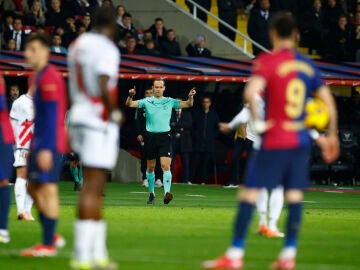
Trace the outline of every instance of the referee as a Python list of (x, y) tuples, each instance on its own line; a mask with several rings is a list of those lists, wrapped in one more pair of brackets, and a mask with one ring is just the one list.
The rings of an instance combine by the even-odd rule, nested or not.
[(152, 86), (154, 94), (154, 96), (145, 98), (134, 102), (133, 98), (136, 93), (135, 89), (129, 90), (129, 95), (126, 101), (126, 106), (133, 108), (145, 108), (146, 114), (146, 129), (147, 133), (145, 136), (145, 150), (147, 162), (147, 168), (146, 175), (149, 185), (149, 197), (148, 204), (154, 204), (155, 198), (154, 186), (155, 184), (155, 176), (154, 172), (156, 164), (156, 158), (160, 156), (160, 161), (163, 172), (164, 198), (164, 204), (167, 204), (174, 198), (170, 191), (171, 187), (172, 175), (170, 170), (171, 158), (171, 146), (170, 121), (173, 109), (185, 108), (189, 108), (193, 106), (193, 97), (196, 93), (195, 89), (190, 90), (187, 101), (182, 101), (163, 96), (163, 95), (166, 88), (164, 79), (155, 79)]

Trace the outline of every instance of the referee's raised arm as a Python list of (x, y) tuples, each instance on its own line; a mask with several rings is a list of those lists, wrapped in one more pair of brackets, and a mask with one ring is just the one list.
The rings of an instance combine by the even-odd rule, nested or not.
[(192, 88), (189, 93), (188, 95), (188, 99), (185, 101), (181, 101), (180, 104), (180, 108), (191, 108), (193, 105), (194, 100), (194, 96), (196, 93), (196, 89), (194, 88)]
[(138, 108), (139, 106), (139, 105), (138, 101), (134, 101), (133, 98), (135, 96), (136, 92), (135, 87), (134, 88), (129, 90), (129, 94), (125, 103), (126, 106), (133, 108)]

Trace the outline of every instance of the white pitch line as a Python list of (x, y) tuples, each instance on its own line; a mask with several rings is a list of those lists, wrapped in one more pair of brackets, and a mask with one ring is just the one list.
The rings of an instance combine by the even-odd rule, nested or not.
[(309, 203), (314, 204), (318, 202), (314, 201), (301, 201), (304, 203)]
[(149, 192), (143, 192), (133, 191), (128, 193), (135, 194), (146, 194)]
[(339, 191), (325, 191), (323, 192), (330, 193), (339, 193), (340, 194), (345, 192)]
[(205, 197), (207, 196), (195, 194), (185, 194), (185, 196), (192, 197)]

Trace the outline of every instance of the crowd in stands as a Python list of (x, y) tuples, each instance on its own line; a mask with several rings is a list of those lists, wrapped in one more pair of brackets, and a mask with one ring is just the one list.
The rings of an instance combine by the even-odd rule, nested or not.
[[(137, 29), (134, 25), (131, 13), (122, 5), (114, 6), (111, 0), (20, 0), (16, 1), (0, 0), (1, 26), (2, 49), (12, 51), (22, 51), (27, 36), (33, 31), (46, 32), (52, 35), (53, 45), (51, 49), (53, 53), (60, 53), (65, 54), (70, 44), (81, 34), (91, 30), (91, 15), (98, 6), (109, 6), (115, 8), (117, 12), (117, 27), (114, 40), (123, 54), (136, 54), (174, 56), (179, 56), (183, 54), (179, 44), (176, 39), (176, 34), (174, 29), (167, 29), (162, 18), (155, 18), (154, 24), (147, 29)], [(189, 56), (211, 56), (211, 51), (206, 48), (206, 41), (204, 36), (200, 34), (186, 47), (186, 51)]]
[[(355, 61), (360, 62), (360, 0), (244, 0), (217, 0), (219, 18), (235, 28), (237, 28), (237, 10), (242, 9), (245, 13), (250, 15), (248, 23), (248, 33), (251, 38), (267, 49), (272, 49), (267, 30), (269, 21), (274, 12), (284, 10), (292, 13), (297, 18), (300, 32), (299, 39), (300, 46), (309, 48), (309, 54), (319, 54), (324, 60), (337, 61)], [(219, 25), (219, 31), (231, 40), (235, 41), (235, 35), (233, 31), (229, 31), (226, 27)], [(212, 0), (195, 0), (193, 1), (202, 6), (207, 10), (211, 9)], [(207, 22), (207, 14), (198, 10), (197, 14), (199, 19)], [(255, 56), (262, 51), (257, 47), (253, 45), (253, 49)], [(191, 12), (194, 6), (188, 1), (186, 1)]]

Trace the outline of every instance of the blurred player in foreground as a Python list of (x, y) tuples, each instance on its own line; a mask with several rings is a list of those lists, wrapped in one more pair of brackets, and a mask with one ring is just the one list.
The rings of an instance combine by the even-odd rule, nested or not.
[(33, 68), (36, 74), (35, 81), (35, 89), (34, 102), (35, 116), (34, 121), (35, 127), (31, 151), (29, 161), (29, 175), (28, 190), (34, 200), (34, 203), (39, 212), (39, 220), (42, 226), (43, 233), (42, 238), (42, 243), (21, 252), (21, 256), (32, 257), (50, 257), (57, 255), (57, 247), (61, 247), (65, 245), (64, 240), (61, 236), (55, 234), (55, 230), (59, 214), (58, 182), (62, 167), (62, 154), (66, 153), (67, 149), (66, 145), (67, 139), (63, 118), (64, 120), (66, 109), (66, 90), (64, 81), (61, 75), (56, 71), (55, 67), (48, 63), (50, 53), (51, 39), (47, 34), (42, 34), (34, 33), (28, 37), (26, 45), (25, 54), (26, 60)]
[[(284, 237), (284, 233), (280, 232), (277, 225), (282, 211), (284, 200), (284, 191), (282, 186), (278, 185), (269, 192), (271, 192), (270, 199), (268, 193), (268, 189), (264, 188), (261, 189), (256, 204), (259, 215), (260, 216), (258, 234), (265, 235), (270, 238), (279, 237)], [(236, 129), (243, 125), (246, 125), (246, 139), (252, 144), (248, 153), (248, 161), (251, 157), (253, 147), (255, 151), (259, 149), (259, 142), (260, 138), (254, 129), (254, 124), (251, 118), (251, 113), (249, 105), (245, 104), (242, 110), (234, 118), (230, 123), (220, 123), (220, 131), (224, 133), (228, 133), (232, 130)], [(258, 94), (256, 100), (259, 110), (258, 114), (261, 119), (264, 119), (264, 101)], [(267, 218), (268, 206), (269, 208), (269, 223)]]
[[(319, 143), (322, 150), (324, 160), (329, 163), (333, 162), (339, 155), (339, 145), (337, 131), (337, 113), (335, 103), (329, 88), (324, 83), (318, 70), (312, 62), (301, 54), (295, 51), (296, 24), (294, 19), (289, 13), (279, 13), (272, 18), (270, 25), (270, 34), (274, 48), (273, 53), (262, 55), (256, 60), (252, 74), (246, 86), (245, 99), (249, 103), (254, 121), (254, 127), (258, 134), (262, 132), (259, 151), (254, 154), (249, 162), (245, 189), (239, 193), (239, 206), (234, 228), (234, 234), (232, 243), (223, 256), (211, 261), (207, 261), (202, 264), (205, 269), (243, 269), (244, 259), (245, 240), (252, 216), (253, 208), (256, 203), (260, 188), (266, 187), (271, 189), (279, 184), (283, 184), (285, 191), (285, 198), (288, 204), (288, 211), (286, 236), (284, 246), (276, 261), (271, 265), (271, 269), (293, 270), (296, 266), (297, 240), (301, 222), (303, 191), (309, 184), (309, 160), (311, 139), (304, 124), (306, 99), (314, 95), (325, 103), (328, 109), (330, 118), (327, 134)], [(265, 106), (265, 121), (260, 120), (256, 99), (259, 89), (266, 89), (264, 94)]]
[(146, 129), (147, 133), (144, 140), (146, 149), (147, 167), (146, 178), (147, 176), (149, 187), (149, 195), (148, 204), (154, 204), (155, 200), (155, 192), (154, 188), (155, 184), (155, 174), (156, 158), (160, 156), (160, 161), (163, 172), (164, 198), (163, 200), (164, 204), (168, 204), (173, 198), (171, 191), (172, 174), (170, 170), (171, 160), (171, 145), (170, 122), (172, 114), (172, 109), (189, 108), (193, 106), (193, 98), (196, 93), (196, 89), (191, 89), (188, 95), (188, 100), (182, 101), (163, 96), (163, 95), (166, 88), (164, 79), (156, 79), (153, 83), (154, 96), (135, 101), (132, 99), (136, 93), (135, 89), (129, 90), (129, 95), (126, 101), (126, 106), (133, 108), (145, 108), (146, 114)]
[(30, 150), (31, 141), (34, 130), (34, 106), (33, 101), (34, 89), (34, 85), (30, 85), (27, 93), (22, 95), (17, 99), (14, 102), (11, 109), (10, 114), (11, 121), (15, 136), (16, 144), (16, 148), (14, 153), (15, 161), (13, 165), (16, 169), (16, 180), (14, 188), (16, 205), (17, 207), (17, 216), (18, 220), (35, 221), (31, 214), (31, 209), (33, 204), (33, 200), (27, 190), (27, 176), (28, 158)]
[(11, 178), (12, 168), (12, 164), (14, 159), (13, 152), (13, 146), (15, 142), (14, 136), (8, 113), (8, 112), (5, 94), (5, 85), (4, 80), (2, 76), (0, 76), (0, 154), (0, 220), (0, 242), (5, 244), (10, 242), (10, 236), (8, 230), (8, 217), (10, 208), (10, 204), (11, 200), (10, 196), (9, 179)]
[(74, 257), (70, 264), (73, 269), (117, 269), (117, 265), (109, 260), (106, 244), (106, 224), (103, 220), (102, 213), (102, 195), (104, 191), (108, 173), (115, 167), (119, 148), (119, 125), (121, 118), (121, 112), (116, 109), (118, 73), (120, 61), (120, 55), (118, 49), (112, 42), (116, 27), (116, 15), (114, 9), (103, 7), (95, 11), (92, 21), (93, 28), (92, 32), (82, 34), (70, 47), (68, 57), (69, 70), (72, 75), (69, 81), (71, 99), (73, 104), (70, 113), (70, 133), (72, 150), (78, 154), (83, 165), (83, 173), (84, 181), (78, 204), (78, 219), (75, 223)]

